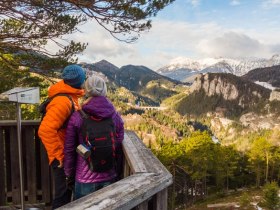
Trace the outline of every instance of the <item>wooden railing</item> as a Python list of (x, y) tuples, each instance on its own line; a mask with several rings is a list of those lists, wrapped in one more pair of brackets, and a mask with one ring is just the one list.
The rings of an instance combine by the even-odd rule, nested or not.
[[(42, 206), (46, 207), (51, 205), (51, 175), (48, 164), (48, 159), (45, 150), (38, 137), (37, 133), (39, 121), (22, 121), (22, 150), (23, 170), (24, 195), (26, 206)], [(9, 209), (19, 207), (21, 203), (20, 186), (20, 182), (19, 159), (16, 121), (0, 121), (0, 209)]]
[[(172, 176), (167, 170), (137, 136), (133, 131), (126, 131), (123, 146), (124, 155), (125, 157), (123, 174), (124, 178), (113, 184), (87, 196), (77, 200), (62, 207), (59, 209), (84, 209), (88, 208), (95, 209), (131, 209), (135, 207), (138, 209), (155, 209), (162, 210), (167, 209), (167, 187), (172, 184)], [(22, 121), (22, 146), (23, 156), (24, 190), (25, 202), (26, 206), (50, 208), (52, 190), (51, 185), (52, 181), (45, 150), (37, 136), (37, 132), (39, 121)], [(0, 121), (0, 209), (9, 209), (15, 206), (20, 206), (20, 190), (18, 149), (16, 126), (16, 121)]]

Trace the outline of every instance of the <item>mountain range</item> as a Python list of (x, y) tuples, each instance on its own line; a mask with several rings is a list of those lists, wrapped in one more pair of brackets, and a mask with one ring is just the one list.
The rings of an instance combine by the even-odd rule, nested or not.
[(100, 73), (106, 76), (110, 83), (118, 87), (124, 87), (133, 93), (138, 95), (138, 97), (142, 96), (150, 99), (153, 101), (149, 104), (159, 105), (162, 100), (171, 96), (176, 93), (176, 86), (182, 84), (181, 82), (172, 79), (168, 77), (163, 76), (152, 70), (144, 66), (139, 66), (129, 65), (123, 66), (119, 68), (105, 60), (102, 60), (98, 62), (91, 64), (83, 63), (79, 65), (83, 66), (87, 71), (92, 71)]
[[(162, 104), (174, 109), (182, 115), (203, 115), (209, 112), (222, 112), (224, 116), (231, 118), (239, 117), (244, 114), (250, 112), (255, 112), (259, 114), (280, 113), (280, 96), (270, 97), (274, 91), (266, 86), (273, 84), (275, 88), (279, 88), (280, 66), (266, 67), (252, 70), (242, 76), (237, 76), (231, 73), (206, 73), (206, 67), (203, 71), (195, 70), (199, 72), (191, 86), (181, 82), (162, 75), (144, 66), (125, 65), (119, 68), (105, 60), (90, 64), (84, 63), (80, 64), (90, 73), (96, 73), (104, 75), (107, 79), (108, 85), (113, 86), (113, 90), (118, 90), (115, 88), (123, 87), (127, 89), (128, 93), (133, 95), (135, 105), (139, 101), (146, 106), (158, 106)], [(194, 63), (192, 67), (199, 69), (198, 63)], [(230, 64), (225, 64), (221, 66), (226, 66), (231, 69)], [(272, 60), (276, 61), (278, 57), (274, 56)], [(221, 63), (216, 64), (218, 67)], [(273, 101), (269, 100), (273, 97)], [(205, 72), (205, 74), (200, 73)]]
[(276, 54), (269, 59), (249, 58), (236, 59), (222, 58), (212, 58), (202, 59), (196, 60), (188, 58), (178, 58), (174, 60), (168, 65), (156, 70), (159, 74), (166, 76), (170, 78), (184, 82), (192, 82), (197, 75), (201, 73), (230, 73), (239, 76), (245, 75), (245, 74), (254, 69), (259, 68), (272, 67), (270, 66), (280, 65), (280, 55)]

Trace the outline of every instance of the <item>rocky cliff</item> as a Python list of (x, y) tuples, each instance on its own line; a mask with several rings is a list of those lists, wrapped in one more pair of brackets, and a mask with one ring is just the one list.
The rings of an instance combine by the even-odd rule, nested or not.
[(270, 90), (267, 89), (259, 85), (253, 83), (231, 74), (224, 74), (220, 73), (216, 74), (208, 73), (206, 74), (201, 74), (198, 76), (196, 78), (190, 89), (192, 94), (193, 93), (201, 91), (204, 91), (206, 95), (210, 97), (215, 95), (220, 96), (225, 100), (238, 102), (238, 105), (244, 107), (248, 105), (252, 105), (256, 104), (259, 100), (267, 100), (270, 95)]
[(222, 77), (217, 75), (213, 78), (210, 78), (209, 73), (205, 74), (206, 75), (201, 74), (196, 78), (190, 89), (191, 93), (197, 91), (205, 90), (204, 91), (207, 96), (221, 95), (225, 100), (233, 100), (238, 98), (238, 91), (237, 87), (233, 84), (225, 82)]

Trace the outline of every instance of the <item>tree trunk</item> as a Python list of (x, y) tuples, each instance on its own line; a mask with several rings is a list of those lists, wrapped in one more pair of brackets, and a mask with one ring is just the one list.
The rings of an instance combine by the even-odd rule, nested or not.
[(266, 173), (265, 178), (266, 184), (268, 181), (268, 177), (269, 163), (269, 156), (267, 151), (266, 154)]
[(260, 184), (260, 165), (258, 162), (257, 168), (256, 181), (256, 187), (259, 188)]
[(226, 193), (228, 193), (229, 183), (229, 175), (227, 174), (229, 174), (227, 169), (226, 180)]

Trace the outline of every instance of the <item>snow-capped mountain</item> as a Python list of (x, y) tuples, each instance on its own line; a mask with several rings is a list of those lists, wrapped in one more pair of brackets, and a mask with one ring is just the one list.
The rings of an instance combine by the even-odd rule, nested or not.
[(184, 82), (192, 80), (196, 74), (209, 72), (216, 73), (231, 73), (238, 76), (241, 76), (247, 73), (251, 70), (258, 68), (270, 67), (276, 65), (280, 65), (280, 55), (273, 55), (270, 59), (250, 58), (237, 59), (221, 58), (216, 58), (198, 59), (198, 60), (187, 58), (182, 58), (182, 57), (172, 60), (170, 64), (161, 68), (157, 70), (158, 73), (176, 80), (184, 81)]
[(215, 64), (205, 68), (204, 69), (199, 71), (201, 73), (208, 73), (206, 72), (213, 73), (232, 73), (233, 75), (233, 69), (229, 63), (225, 61), (220, 61), (222, 62), (219, 62)]

